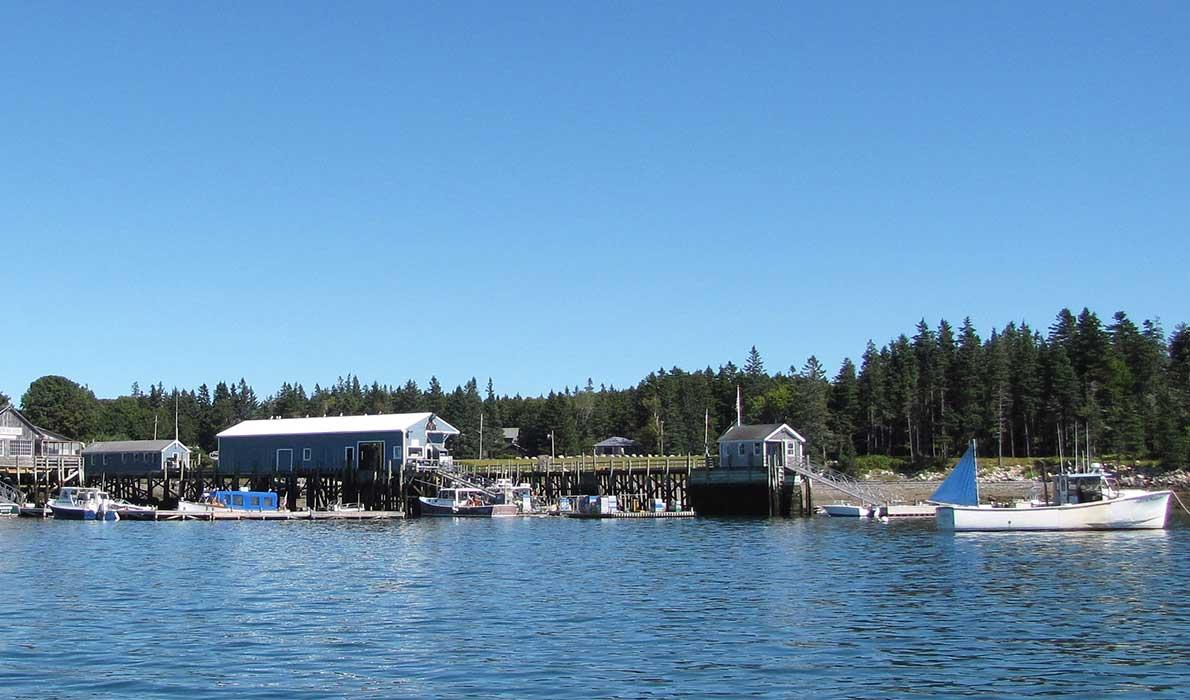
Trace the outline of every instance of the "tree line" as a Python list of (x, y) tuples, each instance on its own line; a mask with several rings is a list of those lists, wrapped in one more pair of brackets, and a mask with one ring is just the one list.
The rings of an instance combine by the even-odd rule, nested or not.
[[(974, 438), (982, 455), (1022, 460), (1053, 455), (1090, 435), (1095, 453), (1180, 467), (1190, 462), (1190, 330), (1180, 323), (1168, 337), (1158, 320), (1135, 323), (1120, 311), (1106, 325), (1088, 308), (1077, 315), (1063, 308), (1044, 334), (1025, 323), (1010, 323), (982, 338), (968, 318), (957, 329), (944, 319), (932, 326), (923, 319), (914, 330), (879, 347), (870, 340), (857, 365), (847, 358), (832, 378), (815, 356), (785, 371), (768, 372), (755, 346), (740, 367), (731, 362), (703, 370), (657, 369), (631, 388), (595, 386), (592, 380), (542, 396), (498, 395), (490, 378), (482, 391), (475, 378), (446, 392), (435, 377), (423, 388), (411, 380), (400, 385), (364, 384), (353, 374), (308, 391), (299, 383), (286, 383), (263, 399), (243, 380), (168, 391), (161, 383), (112, 399), (97, 399), (89, 389), (63, 377), (47, 376), (34, 381), (21, 399), (21, 409), (33, 422), (58, 433), (87, 440), (173, 437), (176, 410), (178, 437), (209, 452), (216, 448), (215, 434), (243, 419), (432, 411), (462, 430), (451, 448), (458, 458), (480, 457), (488, 457), (589, 452), (596, 441), (615, 435), (633, 438), (645, 453), (715, 453), (715, 438), (735, 422), (737, 391), (742, 395), (745, 423), (788, 423), (809, 439), (809, 454), (849, 468), (864, 456), (881, 455), (922, 466), (955, 457)], [(504, 445), (502, 427), (519, 427), (518, 445)]]

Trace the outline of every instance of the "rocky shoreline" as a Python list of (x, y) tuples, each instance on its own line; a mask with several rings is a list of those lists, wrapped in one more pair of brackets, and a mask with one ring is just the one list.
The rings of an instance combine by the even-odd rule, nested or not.
[[(1042, 484), (1035, 473), (1020, 464), (983, 471), (980, 475), (979, 489), (982, 500), (1009, 501), (1030, 497), (1033, 493), (1041, 494)], [(923, 501), (929, 497), (946, 476), (946, 473), (925, 472), (914, 478), (908, 479), (890, 472), (868, 474), (864, 482), (884, 492), (892, 494), (898, 501), (909, 503)], [(1127, 465), (1103, 465), (1108, 472), (1117, 475), (1122, 486), (1134, 488), (1169, 489), (1180, 492), (1190, 492), (1190, 470), (1181, 469), (1153, 476)], [(815, 505), (836, 502), (847, 502), (855, 500), (847, 494), (820, 483), (814, 483), (812, 492)]]

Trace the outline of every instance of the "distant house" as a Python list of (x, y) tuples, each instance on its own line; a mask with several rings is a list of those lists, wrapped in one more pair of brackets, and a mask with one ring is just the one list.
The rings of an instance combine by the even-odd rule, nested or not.
[(636, 454), (640, 452), (640, 446), (636, 441), (624, 437), (614, 436), (606, 439), (594, 445), (594, 454), (599, 455), (615, 455)]
[(507, 451), (515, 452), (523, 456), (526, 452), (519, 442), (520, 428), (516, 427), (507, 427), (503, 429), (503, 436), (504, 446)]
[(719, 439), (720, 466), (726, 468), (742, 468), (776, 466), (786, 466), (803, 461), (806, 439), (786, 424), (764, 424), (762, 425), (736, 425), (727, 430)]
[(34, 425), (13, 406), (9, 405), (0, 410), (0, 467), (16, 468), (48, 465), (74, 467), (78, 466), (83, 443)]
[(158, 474), (164, 472), (173, 473), (190, 468), (190, 450), (178, 440), (157, 440), (114, 441), (96, 442), (89, 445), (81, 451), (88, 474), (145, 475)]

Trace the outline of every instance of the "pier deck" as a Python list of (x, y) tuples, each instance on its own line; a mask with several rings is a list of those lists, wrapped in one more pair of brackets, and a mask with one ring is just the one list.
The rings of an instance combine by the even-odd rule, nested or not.
[(122, 519), (131, 520), (180, 521), (194, 520), (213, 521), (265, 520), (269, 521), (286, 520), (384, 520), (401, 519), (407, 516), (402, 511), (318, 511), (310, 510), (288, 511), (224, 511), (198, 512), (167, 510), (159, 510), (126, 515)]

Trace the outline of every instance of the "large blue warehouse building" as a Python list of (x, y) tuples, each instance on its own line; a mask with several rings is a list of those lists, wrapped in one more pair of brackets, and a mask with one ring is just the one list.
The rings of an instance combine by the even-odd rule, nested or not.
[(436, 461), (448, 455), (446, 440), (460, 431), (432, 413), (407, 413), (331, 417), (252, 420), (242, 422), (218, 434), (218, 472), (225, 474), (258, 474), (336, 472), (346, 469), (381, 470), (415, 461)]

